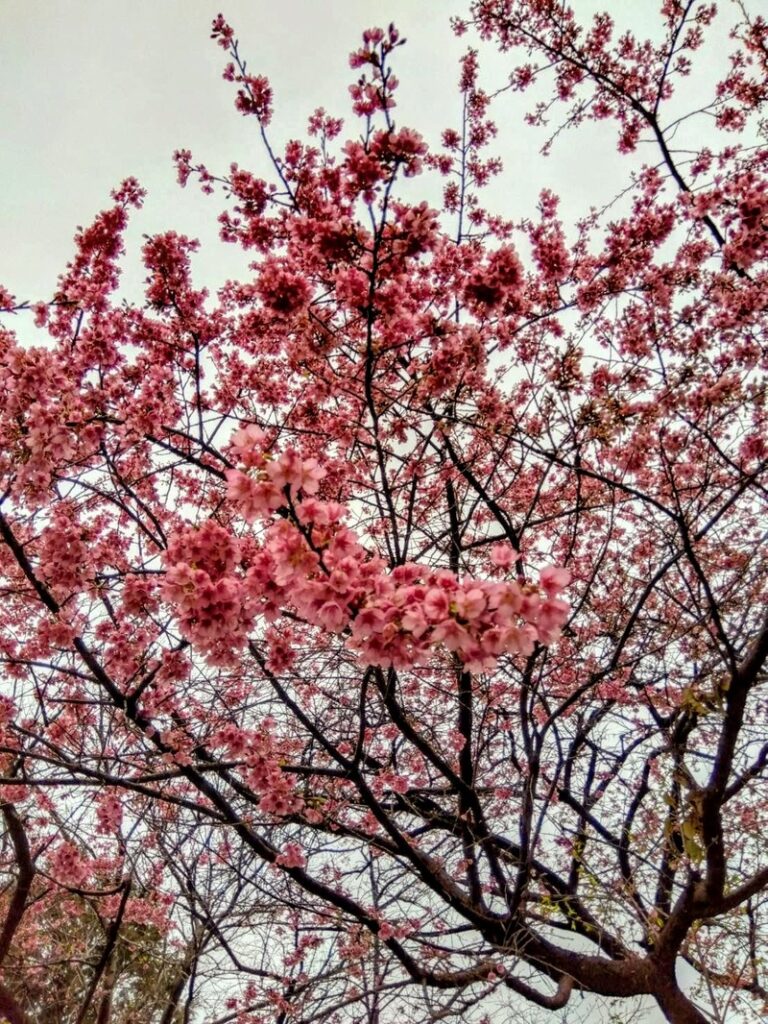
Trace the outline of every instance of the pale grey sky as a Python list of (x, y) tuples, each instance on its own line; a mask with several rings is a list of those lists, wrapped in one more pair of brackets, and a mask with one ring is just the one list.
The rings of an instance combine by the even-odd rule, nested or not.
[[(220, 9), (237, 31), (250, 67), (272, 78), (276, 94), (275, 139), (303, 136), (307, 117), (317, 105), (347, 114), (347, 86), (356, 76), (346, 62), (364, 27), (393, 19), (413, 41), (397, 55), (403, 90), (419, 119), (442, 127), (454, 122), (457, 104), (453, 94), (456, 58), (463, 48), (447, 26), (454, 0), (431, 0), (427, 20), (423, 3), (290, 0), (121, 0), (0, 0), (0, 139), (0, 239), (0, 280), (22, 298), (51, 286), (72, 251), (72, 231), (108, 204), (109, 191), (126, 175), (135, 175), (150, 192), (143, 214), (134, 219), (133, 241), (138, 249), (140, 234), (173, 228), (212, 238), (220, 202), (178, 188), (171, 162), (172, 151), (184, 146), (213, 169), (226, 170), (233, 159), (248, 167), (261, 157), (254, 121), (242, 118), (233, 108), (234, 88), (220, 79), (226, 54), (209, 39), (211, 20)], [(208, 267), (208, 254), (195, 264), (217, 277), (217, 262), (232, 256), (231, 248), (215, 246), (220, 250)]]
[[(171, 163), (171, 152), (184, 146), (213, 170), (225, 171), (233, 159), (250, 168), (262, 157), (254, 122), (242, 118), (233, 108), (234, 90), (220, 78), (226, 55), (209, 38), (211, 20), (220, 9), (236, 30), (250, 68), (271, 77), (277, 102), (272, 134), (277, 141), (303, 135), (307, 117), (318, 104), (344, 116), (348, 110), (347, 86), (357, 77), (346, 61), (365, 27), (394, 21), (409, 43), (396, 54), (396, 71), (401, 82), (397, 120), (436, 140), (443, 128), (458, 124), (457, 61), (469, 42), (454, 38), (448, 18), (469, 6), (459, 0), (169, 0), (0, 0), (0, 187), (0, 281), (20, 298), (44, 298), (72, 252), (73, 231), (109, 203), (109, 191), (127, 175), (135, 175), (150, 192), (143, 212), (132, 220), (123, 286), (134, 298), (143, 276), (137, 259), (142, 235), (171, 228), (201, 237), (204, 246), (193, 266), (214, 288), (241, 264), (233, 250), (214, 243), (219, 202), (178, 188)], [(541, 186), (566, 182), (580, 209), (600, 200), (620, 172), (611, 135), (605, 135), (601, 154), (599, 139), (575, 137), (543, 163), (536, 154), (544, 139), (521, 126), (522, 105), (504, 104), (499, 148), (505, 157), (506, 174), (496, 187), (498, 204), (509, 217), (529, 213)], [(508, 62), (487, 49), (488, 85), (503, 85)], [(579, 0), (586, 10), (596, 6), (594, 0)]]

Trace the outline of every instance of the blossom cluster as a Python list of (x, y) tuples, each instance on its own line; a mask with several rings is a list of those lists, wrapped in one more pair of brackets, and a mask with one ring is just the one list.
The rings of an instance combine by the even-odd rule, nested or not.
[(503, 308), (510, 312), (516, 312), (521, 309), (523, 300), (524, 272), (519, 258), (512, 246), (504, 245), (490, 256), (485, 266), (478, 266), (469, 277), (463, 298), (471, 310), (481, 316), (485, 313)]
[(265, 442), (266, 437), (259, 427), (252, 425), (236, 433), (231, 444), (231, 450), (247, 468), (256, 470), (255, 474), (247, 474), (235, 469), (227, 471), (227, 497), (234, 502), (247, 522), (252, 522), (261, 515), (277, 509), (285, 502), (286, 494), (292, 498), (301, 492), (305, 495), (316, 494), (324, 474), (316, 459), (302, 459), (294, 449), (288, 449), (275, 460), (258, 448)]
[(166, 555), (167, 570), (162, 591), (162, 598), (176, 608), (183, 634), (212, 655), (223, 645), (227, 650), (241, 645), (252, 620), (252, 614), (240, 581), (232, 572), (239, 559), (239, 546), (236, 538), (223, 528), (208, 520), (199, 528), (183, 529), (172, 536)]
[(245, 783), (259, 796), (259, 810), (271, 815), (284, 816), (299, 811), (303, 805), (301, 799), (295, 792), (289, 775), (282, 771), (280, 763), (280, 753), (273, 739), (273, 721), (266, 717), (259, 725), (258, 729), (246, 730), (233, 723), (226, 724), (220, 727), (215, 737), (215, 744), (224, 750), (225, 754), (241, 763), (241, 770)]
[(92, 865), (73, 842), (65, 840), (56, 845), (48, 856), (48, 869), (50, 873), (58, 882), (76, 887), (80, 887), (86, 884), (92, 872)]
[[(229, 448), (244, 468), (228, 471), (228, 497), (249, 524), (260, 518), (265, 521), (264, 541), (243, 558), (240, 543), (231, 532), (211, 521), (179, 531), (171, 539), (166, 556), (167, 569), (163, 598), (177, 610), (185, 636), (212, 655), (221, 647), (241, 646), (257, 614), (272, 622), (286, 610), (327, 633), (345, 636), (346, 645), (368, 664), (404, 666), (428, 662), (438, 649), (452, 653), (471, 671), (491, 671), (502, 654), (531, 654), (536, 643), (552, 644), (569, 614), (569, 605), (558, 596), (569, 582), (568, 571), (550, 566), (542, 571), (538, 585), (520, 580), (491, 580), (460, 576), (447, 569), (409, 562), (389, 570), (383, 560), (366, 549), (357, 533), (343, 524), (348, 512), (343, 505), (315, 498), (325, 471), (316, 460), (289, 448), (277, 457), (262, 450), (267, 436), (255, 425), (236, 432)], [(510, 563), (495, 551), (492, 558), (498, 567)]]

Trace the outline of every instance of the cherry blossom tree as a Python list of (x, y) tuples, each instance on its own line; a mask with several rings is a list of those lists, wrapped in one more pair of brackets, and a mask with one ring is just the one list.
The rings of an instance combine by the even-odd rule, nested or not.
[[(89, 837), (90, 858), (82, 855), (86, 833), (80, 828), (74, 841), (72, 820), (64, 821), (56, 816), (61, 834), (73, 837), (57, 843), (47, 856), (33, 856), (39, 823), (30, 816), (25, 822), (15, 806), (7, 802), (2, 808), (7, 831), (2, 869), (4, 896), (2, 904), (3, 926), (0, 954), (5, 980), (0, 989), (0, 1010), (11, 1023), (28, 1020), (48, 1024), (66, 1021), (137, 1024), (160, 1019), (170, 1022), (181, 1018), (173, 1016), (200, 943), (183, 950), (178, 940), (170, 937), (167, 922), (169, 899), (158, 895), (150, 884), (141, 884), (135, 863), (128, 874), (125, 856), (118, 865), (108, 857), (94, 857), (93, 836)], [(117, 802), (114, 793), (106, 801)]]
[[(251, 1022), (489, 1020), (512, 1001), (556, 1012), (579, 991), (632, 1006), (649, 996), (672, 1024), (748, 1018), (768, 1001), (762, 950), (768, 938), (766, 620), (768, 273), (768, 23), (745, 1), (719, 17), (711, 3), (664, 0), (653, 39), (618, 31), (607, 14), (582, 22), (562, 0), (476, 0), (455, 30), (508, 55), (508, 92), (533, 90), (529, 121), (571, 141), (588, 120), (616, 132), (628, 179), (573, 226), (562, 223), (558, 197), (545, 189), (529, 218), (513, 222), (484, 207), (483, 188), (503, 171), (494, 151), (493, 96), (481, 86), (477, 48), (461, 61), (459, 120), (434, 148), (396, 119), (398, 31), (369, 29), (352, 57), (351, 123), (315, 110), (305, 140), (273, 147), (271, 84), (247, 68), (233, 31), (221, 15), (212, 25), (240, 111), (271, 159), (272, 181), (236, 165), (216, 172), (177, 151), (178, 179), (222, 196), (221, 237), (253, 258), (250, 273), (211, 296), (192, 279), (193, 240), (173, 231), (145, 239), (145, 300), (117, 299), (123, 230), (144, 194), (132, 178), (76, 240), (76, 252), (49, 301), (23, 303), (1, 290), (0, 511), (2, 896), (0, 1010), (8, 1020)], [(721, 39), (729, 16), (731, 60), (720, 80), (702, 86), (698, 52)], [(416, 197), (419, 183), (442, 182), (442, 210)], [(675, 973), (685, 963), (700, 980), (690, 993)]]

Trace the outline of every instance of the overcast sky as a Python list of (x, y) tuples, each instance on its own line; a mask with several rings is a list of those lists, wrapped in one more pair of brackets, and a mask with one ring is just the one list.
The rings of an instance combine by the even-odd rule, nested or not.
[[(0, 0), (0, 139), (0, 281), (22, 300), (48, 296), (71, 253), (74, 229), (107, 205), (110, 190), (129, 174), (137, 177), (149, 193), (144, 211), (133, 219), (123, 286), (134, 299), (143, 276), (137, 259), (142, 235), (173, 228), (203, 239), (203, 249), (193, 266), (214, 288), (240, 265), (233, 249), (213, 243), (220, 202), (177, 187), (170, 156), (182, 146), (213, 170), (226, 171), (233, 160), (252, 168), (261, 156), (255, 123), (233, 110), (234, 88), (220, 78), (226, 54), (209, 39), (211, 18), (221, 9), (235, 29), (251, 71), (268, 74), (274, 86), (276, 111), (271, 131), (277, 141), (303, 135), (308, 115), (320, 104), (333, 114), (348, 114), (348, 86), (356, 76), (346, 61), (365, 27), (394, 21), (409, 43), (396, 54), (396, 72), (401, 82), (397, 122), (415, 127), (433, 141), (458, 119), (457, 62), (469, 41), (454, 38), (448, 19), (468, 6), (461, 0), (143, 0)], [(504, 122), (499, 144), (507, 171), (496, 190), (504, 213), (515, 218), (530, 211), (542, 185), (563, 186), (580, 211), (613, 188), (618, 164), (611, 135), (604, 133), (602, 154), (598, 137), (571, 140), (545, 162), (536, 156), (545, 137), (521, 126), (522, 106), (510, 97), (500, 109)], [(486, 49), (489, 88), (503, 84), (509, 61)], [(579, 0), (587, 11), (595, 6), (593, 0)]]
[[(48, 297), (72, 252), (73, 231), (109, 204), (109, 193), (125, 176), (135, 175), (149, 193), (143, 212), (132, 217), (122, 292), (139, 302), (141, 235), (172, 229), (203, 239), (203, 250), (195, 260), (196, 283), (214, 289), (243, 263), (234, 250), (215, 241), (220, 200), (178, 187), (170, 156), (176, 148), (188, 148), (213, 171), (226, 171), (233, 160), (250, 169), (262, 166), (255, 121), (241, 117), (233, 108), (234, 89), (220, 78), (226, 55), (209, 38), (211, 20), (220, 9), (234, 27), (250, 70), (269, 75), (275, 91), (274, 139), (278, 142), (303, 135), (308, 115), (320, 104), (333, 114), (348, 115), (348, 86), (356, 77), (346, 61), (365, 27), (394, 21), (409, 43), (396, 54), (396, 72), (402, 83), (396, 122), (417, 128), (432, 142), (458, 119), (457, 62), (468, 43), (452, 36), (449, 16), (467, 12), (465, 0), (0, 0), (0, 281), (22, 300)], [(566, 211), (575, 214), (612, 197), (626, 173), (616, 155), (614, 133), (604, 127), (569, 136), (547, 161), (537, 155), (545, 137), (522, 126), (520, 102), (507, 98), (497, 112), (501, 129), (499, 149), (507, 168), (493, 195), (505, 214), (515, 219), (531, 212), (541, 186), (565, 193)], [(646, 21), (657, 4), (649, 0), (607, 0), (612, 14)], [(502, 85), (509, 63), (485, 48), (488, 87)], [(593, 0), (575, 0), (576, 9), (588, 13), (602, 5)], [(571, 1020), (591, 1015), (583, 1002)], [(653, 1024), (661, 1018), (651, 1010), (641, 1020)], [(722, 59), (724, 46), (711, 58)]]

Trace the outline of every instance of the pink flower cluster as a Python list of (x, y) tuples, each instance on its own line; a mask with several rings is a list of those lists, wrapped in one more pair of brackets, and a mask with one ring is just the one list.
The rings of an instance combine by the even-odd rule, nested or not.
[[(368, 664), (407, 666), (428, 662), (439, 649), (457, 655), (470, 671), (492, 671), (500, 655), (515, 653), (530, 654), (536, 642), (548, 644), (555, 640), (568, 615), (569, 605), (558, 596), (570, 580), (567, 570), (549, 567), (542, 571), (539, 586), (523, 582), (460, 578), (451, 571), (408, 562), (389, 572), (384, 562), (364, 548), (357, 534), (343, 524), (347, 509), (334, 502), (324, 502), (313, 497), (325, 472), (315, 459), (304, 459), (294, 449), (269, 459), (263, 450), (265, 434), (252, 425), (235, 433), (229, 450), (250, 472), (231, 470), (228, 474), (228, 495), (249, 523), (262, 516), (268, 523), (262, 545), (250, 549), (246, 574), (236, 572), (241, 560), (239, 542), (225, 529), (212, 522), (180, 531), (171, 539), (166, 560), (169, 567), (163, 589), (164, 599), (178, 609), (184, 634), (210, 653), (220, 646), (240, 646), (257, 613), (273, 622), (284, 609), (328, 633), (346, 636), (346, 644)], [(498, 566), (509, 566), (511, 560), (494, 548), (493, 559)], [(284, 514), (272, 519), (277, 508)]]
[(209, 519), (198, 528), (184, 528), (172, 536), (165, 558), (168, 567), (161, 593), (162, 598), (177, 609), (183, 635), (211, 654), (218, 653), (220, 648), (228, 649), (241, 645), (253, 618), (241, 582), (232, 574), (241, 557), (238, 540), (229, 532)]
[(55, 847), (48, 859), (48, 870), (51, 876), (59, 883), (76, 887), (82, 887), (87, 881), (91, 873), (91, 866), (74, 843), (65, 841)]
[(294, 842), (288, 842), (283, 847), (281, 852), (277, 857), (275, 863), (286, 868), (302, 868), (306, 866), (306, 858), (299, 845)]
[(521, 261), (512, 246), (504, 245), (490, 256), (485, 266), (479, 266), (469, 275), (464, 292), (465, 302), (472, 312), (479, 316), (498, 311), (517, 312), (523, 308), (524, 273)]
[(308, 304), (311, 298), (311, 287), (304, 276), (292, 269), (287, 262), (277, 258), (269, 258), (260, 265), (260, 274), (257, 284), (257, 291), (264, 304), (274, 313), (280, 315), (291, 315)]
[(725, 221), (731, 229), (730, 235), (724, 253), (734, 264), (743, 269), (749, 269), (754, 263), (765, 258), (768, 253), (768, 185), (756, 175), (744, 174), (739, 176), (726, 192), (734, 197), (731, 201), (736, 208), (736, 212), (726, 216)]
[(272, 111), (272, 89), (268, 79), (264, 75), (253, 76), (244, 74), (232, 76), (234, 81), (243, 83), (244, 88), (238, 91), (236, 102), (237, 109), (245, 115), (254, 114), (263, 126), (268, 125), (271, 119)]
[(39, 570), (43, 578), (52, 585), (57, 595), (61, 597), (80, 588), (83, 584), (87, 574), (90, 561), (87, 543), (87, 533), (77, 522), (75, 508), (63, 502), (56, 511), (50, 524), (41, 530), (39, 542)]
[(267, 436), (257, 427), (252, 425), (236, 432), (230, 445), (230, 451), (242, 464), (257, 472), (248, 474), (236, 469), (227, 471), (227, 496), (238, 508), (246, 522), (252, 522), (261, 515), (271, 512), (284, 504), (286, 492), (294, 499), (300, 492), (306, 495), (316, 494), (325, 472), (314, 458), (305, 459), (293, 449), (288, 449), (277, 458), (271, 459), (262, 449)]
[(271, 815), (283, 816), (298, 812), (302, 806), (301, 798), (297, 796), (291, 784), (291, 778), (280, 768), (280, 755), (275, 746), (272, 731), (274, 722), (267, 718), (262, 721), (258, 730), (245, 730), (233, 723), (222, 726), (216, 734), (215, 741), (229, 757), (241, 762), (241, 772), (246, 783), (259, 797), (259, 810)]
[(455, 653), (469, 671), (493, 671), (501, 654), (531, 654), (536, 641), (547, 644), (555, 640), (568, 615), (569, 605), (556, 596), (569, 579), (564, 569), (556, 581), (548, 577), (548, 588), (543, 596), (537, 587), (512, 581), (498, 582), (468, 578), (458, 579), (452, 572), (409, 563), (395, 569), (391, 575), (380, 577), (375, 593), (370, 595), (354, 617), (349, 644), (366, 662), (404, 666), (422, 662), (438, 647)]
[(99, 798), (96, 807), (96, 812), (98, 824), (98, 833), (105, 835), (114, 835), (118, 833), (121, 827), (123, 819), (123, 804), (117, 791), (111, 790)]
[(146, 282), (146, 296), (151, 305), (157, 309), (174, 308), (186, 314), (193, 314), (199, 307), (205, 294), (191, 290), (191, 255), (200, 247), (197, 241), (171, 231), (148, 238), (142, 249), (143, 262), (149, 273)]

